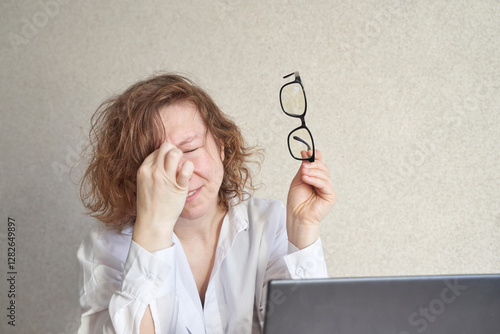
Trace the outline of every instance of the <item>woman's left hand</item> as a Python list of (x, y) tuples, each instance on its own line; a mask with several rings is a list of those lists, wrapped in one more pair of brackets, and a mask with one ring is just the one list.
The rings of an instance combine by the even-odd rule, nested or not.
[(308, 160), (303, 161), (301, 166), (291, 183), (287, 200), (287, 231), (289, 240), (299, 249), (306, 247), (315, 242), (319, 236), (319, 224), (329, 212), (333, 206), (336, 200), (336, 196), (329, 173), (328, 167), (322, 162), (322, 154), (319, 150), (315, 150), (315, 160), (312, 164)]

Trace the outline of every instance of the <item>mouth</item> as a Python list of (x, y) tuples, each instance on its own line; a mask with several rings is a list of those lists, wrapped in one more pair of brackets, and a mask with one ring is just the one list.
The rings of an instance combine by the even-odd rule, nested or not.
[(201, 190), (201, 187), (194, 190), (190, 191), (189, 191), (187, 195), (186, 202), (188, 202), (192, 201), (197, 197)]

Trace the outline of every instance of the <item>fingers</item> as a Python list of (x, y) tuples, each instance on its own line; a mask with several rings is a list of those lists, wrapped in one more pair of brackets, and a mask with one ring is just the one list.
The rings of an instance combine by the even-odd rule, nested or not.
[(189, 181), (192, 175), (194, 170), (194, 166), (192, 162), (190, 161), (185, 161), (180, 170), (177, 177), (177, 182), (180, 187), (184, 188), (188, 188), (189, 184)]
[(325, 200), (332, 204), (336, 203), (336, 194), (331, 181), (329, 177), (319, 176), (319, 177), (307, 175), (302, 175), (302, 180), (304, 183), (309, 185), (315, 189), (315, 193), (324, 200)]
[[(311, 157), (312, 157), (312, 150), (307, 151), (303, 150), (302, 152), (301, 150), (301, 155), (303, 159), (307, 159)], [(318, 160), (322, 161), (323, 156), (320, 150), (315, 150), (315, 161)]]
[[(302, 161), (302, 164), (301, 168), (316, 169), (322, 170), (323, 171), (328, 172), (328, 167), (323, 163), (322, 159), (323, 157), (321, 151), (317, 150), (315, 150), (315, 161), (313, 162), (312, 163), (306, 160)], [(302, 150), (303, 157), (307, 158), (310, 154), (309, 155), (303, 151)]]
[(307, 183), (314, 182), (331, 183), (330, 177), (328, 171), (328, 169), (322, 168), (324, 166), (318, 167), (309, 166), (305, 165), (304, 167), (303, 165), (301, 172), (303, 180)]
[(303, 161), (301, 168), (301, 178), (303, 182), (315, 188), (320, 192), (326, 195), (330, 195), (334, 196), (334, 191), (332, 182), (327, 165), (322, 162), (323, 155), (319, 150), (316, 150), (315, 153), (316, 160), (312, 163), (308, 161)]
[(159, 149), (156, 149), (156, 150), (149, 154), (144, 160), (141, 166), (146, 166), (146, 165), (150, 166), (154, 164), (156, 160), (158, 155)]
[(315, 160), (317, 160), (322, 161), (323, 157), (322, 152), (319, 150), (315, 150)]
[(158, 171), (161, 171), (162, 174), (166, 175), (167, 179), (172, 180), (173, 182), (177, 181), (177, 185), (182, 188), (187, 188), (189, 184), (189, 180), (191, 177), (195, 167), (191, 161), (185, 161), (179, 169), (179, 167), (183, 153), (175, 145), (165, 142), (160, 145), (160, 147), (152, 153), (145, 159), (143, 164), (148, 165)]
[(179, 161), (182, 154), (173, 144), (164, 141), (157, 151), (154, 162), (159, 168), (163, 169), (167, 172), (173, 169), (176, 170)]
[(331, 182), (331, 181), (328, 176), (323, 173), (318, 173), (313, 171), (309, 171), (307, 172), (302, 174), (302, 180), (303, 182), (312, 186), (322, 193), (333, 193), (333, 188)]
[(166, 173), (170, 179), (175, 180), (177, 176), (177, 173), (180, 161), (183, 153), (178, 149), (174, 146), (172, 144), (172, 147), (165, 155), (162, 160), (161, 156), (158, 157), (158, 164), (164, 164), (164, 168)]
[(307, 150), (303, 150), (300, 152), (302, 159), (308, 159), (312, 157), (312, 150), (306, 151)]

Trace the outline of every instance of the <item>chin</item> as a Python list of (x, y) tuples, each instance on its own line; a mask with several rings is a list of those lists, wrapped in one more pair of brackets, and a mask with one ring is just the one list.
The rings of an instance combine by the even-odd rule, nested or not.
[(207, 213), (207, 210), (204, 210), (203, 208), (197, 207), (199, 208), (184, 208), (184, 209), (179, 217), (183, 219), (187, 219), (191, 220), (200, 218)]

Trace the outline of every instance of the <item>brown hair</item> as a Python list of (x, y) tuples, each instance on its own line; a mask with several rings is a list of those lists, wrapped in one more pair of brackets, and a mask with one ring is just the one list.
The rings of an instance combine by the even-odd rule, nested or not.
[(247, 162), (253, 162), (260, 166), (260, 161), (249, 158), (255, 154), (262, 158), (262, 151), (254, 147), (248, 147), (239, 129), (233, 121), (221, 111), (208, 94), (186, 77), (174, 74), (163, 74), (150, 77), (133, 85), (121, 94), (111, 98), (102, 103), (91, 118), (90, 141), (84, 151), (90, 158), (80, 186), (80, 196), (88, 214), (106, 224), (108, 228), (120, 230), (135, 222), (136, 212), (136, 176), (138, 169), (146, 157), (156, 149), (163, 140), (165, 131), (159, 112), (160, 108), (182, 101), (190, 101), (198, 108), (208, 130), (213, 135), (217, 143), (224, 146), (224, 175), (219, 194), (219, 205), (227, 209), (231, 203), (235, 205), (241, 202), (256, 189)]

